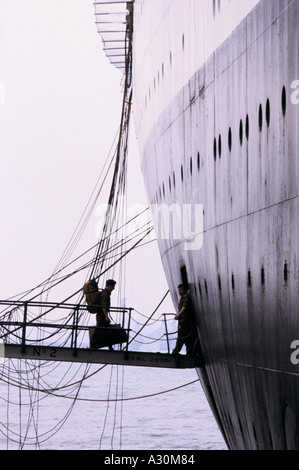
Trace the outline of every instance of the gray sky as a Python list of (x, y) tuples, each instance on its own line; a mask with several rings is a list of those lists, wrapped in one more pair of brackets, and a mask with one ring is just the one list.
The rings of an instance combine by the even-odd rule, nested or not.
[[(119, 125), (121, 109), (121, 73), (111, 65), (102, 50), (102, 42), (96, 30), (93, 0), (0, 0), (0, 80), (5, 89), (5, 103), (0, 105), (0, 203), (1, 217), (0, 250), (1, 275), (0, 298), (5, 299), (37, 285), (51, 274), (64, 250), (83, 212), (109, 152)], [(152, 244), (146, 248), (139, 249), (135, 256), (127, 260), (127, 277), (124, 295), (129, 298), (128, 303), (140, 311), (151, 313), (163, 296), (167, 289), (157, 250)], [(132, 131), (129, 159), (130, 179), (129, 198), (132, 203), (147, 205), (144, 192), (137, 147)], [(96, 242), (95, 232), (97, 217), (94, 213), (78, 250), (83, 252)], [(81, 286), (75, 278), (61, 293), (60, 301)], [(165, 305), (165, 311), (174, 311), (169, 298)], [(100, 202), (105, 204), (109, 184)]]

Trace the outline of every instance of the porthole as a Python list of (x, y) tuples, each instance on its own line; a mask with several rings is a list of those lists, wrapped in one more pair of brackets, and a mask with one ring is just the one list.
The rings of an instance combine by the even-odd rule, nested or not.
[(221, 135), (219, 135), (218, 142), (218, 148), (219, 158), (221, 158), (222, 148)]
[(259, 127), (260, 131), (262, 131), (263, 119), (263, 115), (262, 106), (260, 103), (259, 110)]
[(273, 449), (273, 441), (271, 432), (270, 427), (268, 431), (269, 431), (269, 439), (271, 448)]
[(239, 126), (239, 136), (240, 144), (242, 147), (243, 141), (243, 122), (241, 118)]
[(175, 176), (175, 172), (173, 172), (173, 180), (174, 188), (176, 183)]
[(222, 291), (221, 278), (219, 274), (218, 276), (218, 286), (220, 293)]
[(171, 179), (169, 175), (169, 189), (171, 192)]
[(206, 278), (204, 281), (205, 291), (208, 296), (208, 288)]
[(289, 272), (288, 269), (288, 265), (286, 261), (285, 260), (284, 269), (284, 281), (286, 285), (288, 281), (288, 276)]
[(185, 43), (185, 38), (183, 33), (182, 35), (182, 48), (184, 51)]
[(262, 265), (261, 272), (261, 285), (264, 286), (265, 284), (265, 271), (263, 266)]
[(232, 133), (231, 128), (229, 128), (228, 135), (228, 146), (230, 153), (232, 149)]
[(251, 276), (251, 272), (252, 271), (248, 270), (247, 283), (247, 284), (250, 289), (252, 285)]
[(192, 176), (193, 165), (192, 161), (192, 157), (190, 157), (190, 175)]
[(200, 154), (198, 151), (197, 156), (197, 167), (199, 171), (200, 169)]
[(233, 292), (235, 291), (235, 283), (234, 274), (232, 274), (231, 279), (231, 284)]
[(183, 166), (182, 164), (181, 167), (181, 177), (182, 183), (184, 178)]
[(286, 112), (286, 90), (285, 86), (283, 86), (282, 91), (282, 93), (281, 102), (283, 115), (285, 116)]

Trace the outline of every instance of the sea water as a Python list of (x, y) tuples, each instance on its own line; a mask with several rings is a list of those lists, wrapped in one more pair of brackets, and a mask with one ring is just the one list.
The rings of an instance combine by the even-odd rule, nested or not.
[(178, 370), (125, 366), (107, 366), (60, 363), (47, 363), (37, 364), (10, 360), (4, 367), (0, 382), (0, 389), (2, 402), (0, 424), (0, 449), (75, 450), (225, 450), (226, 446), (209, 407), (195, 370)]

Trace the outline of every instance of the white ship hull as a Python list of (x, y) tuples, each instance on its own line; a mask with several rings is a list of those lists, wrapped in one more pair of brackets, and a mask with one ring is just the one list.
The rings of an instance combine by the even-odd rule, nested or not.
[(198, 329), (205, 365), (198, 372), (229, 449), (298, 449), (299, 385), (299, 371), (297, 361), (291, 360), (293, 341), (299, 339), (298, 259), (299, 249), (298, 219), (299, 209), (298, 125), (299, 121), (298, 87), (299, 73), (298, 55), (299, 45), (299, 2), (290, 0), (232, 1), (193, 0), (187, 1), (134, 1), (134, 113), (142, 157), (142, 168), (150, 204), (202, 204), (204, 209), (203, 246), (196, 250), (187, 250), (183, 240), (161, 239), (158, 245), (173, 300), (177, 305), (177, 285), (183, 280), (188, 280), (196, 312)]

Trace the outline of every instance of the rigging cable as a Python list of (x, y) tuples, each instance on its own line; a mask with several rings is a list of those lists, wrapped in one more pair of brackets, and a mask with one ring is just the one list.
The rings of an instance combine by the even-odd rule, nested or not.
[[(98, 279), (105, 274), (112, 271), (120, 264), (120, 284), (123, 288), (122, 279), (125, 273), (124, 259), (135, 248), (142, 246), (141, 242), (152, 232), (152, 227), (143, 228), (143, 232), (139, 231), (139, 238), (137, 242), (133, 241), (135, 237), (129, 237), (113, 244), (111, 234), (115, 232), (120, 233), (119, 225), (126, 226), (128, 222), (124, 223), (123, 218), (126, 213), (124, 206), (126, 186), (128, 139), (132, 100), (131, 78), (130, 76), (132, 64), (131, 37), (127, 36), (132, 32), (128, 30), (126, 38), (128, 48), (123, 103), (117, 150), (110, 161), (108, 170), (92, 204), (90, 211), (86, 205), (86, 218), (83, 214), (70, 241), (50, 277), (45, 281), (35, 288), (19, 295), (28, 295), (41, 287), (41, 291), (36, 294), (33, 299), (51, 291), (55, 286), (85, 269), (90, 269), (87, 279), (94, 278)], [(25, 371), (22, 370), (20, 361), (17, 365), (11, 359), (7, 376), (2, 370), (2, 381), (17, 386), (19, 394), (19, 448), (24, 448), (25, 444), (34, 445), (38, 447), (59, 431), (70, 415), (77, 401), (92, 401), (79, 396), (84, 381), (102, 370), (105, 366), (92, 372), (91, 365), (86, 365), (82, 375), (81, 365), (77, 370), (74, 376), (70, 379), (64, 375), (56, 385), (50, 387), (47, 377), (59, 364), (53, 367), (41, 362), (36, 369), (33, 362), (25, 361)], [(70, 265), (69, 260), (77, 245), (78, 241), (94, 207), (114, 160), (115, 166), (102, 235), (94, 247), (95, 251), (91, 261), (85, 263), (78, 269), (58, 280), (59, 274)], [(39, 432), (38, 423), (34, 417), (34, 412), (39, 413), (39, 407), (41, 400), (51, 395), (69, 399), (73, 401), (62, 418), (50, 430)], [(124, 399), (123, 394), (124, 372), (122, 376), (122, 386), (121, 397), (118, 390), (119, 378), (117, 368), (117, 384), (115, 398), (110, 397), (111, 389), (111, 381), (107, 400), (91, 400), (95, 401), (107, 401), (106, 417), (108, 417), (109, 402), (115, 401), (114, 412), (113, 432), (111, 438), (111, 446), (113, 444), (116, 422), (117, 403), (132, 399), (144, 398), (147, 396)], [(23, 415), (22, 410), (25, 403), (23, 390), (27, 390), (29, 407), (26, 429), (22, 430)], [(135, 334), (128, 344), (132, 343), (150, 321), (168, 294), (168, 291), (153, 313)], [(7, 439), (13, 440), (17, 433), (11, 430), (7, 418), (7, 427), (1, 422), (2, 428), (6, 430)], [(82, 287), (66, 299), (57, 304), (55, 308), (77, 295), (82, 299)], [(54, 307), (35, 316), (30, 317), (35, 320), (44, 317), (54, 309)], [(45, 340), (46, 330), (41, 329), (39, 338), (35, 341)], [(59, 327), (54, 334), (46, 337), (48, 339), (62, 333)], [(28, 435), (32, 426), (35, 433), (35, 438)], [(73, 316), (72, 312), (64, 318), (65, 323)], [(12, 402), (8, 390), (7, 401), (9, 406)], [(133, 244), (130, 248), (124, 249), (129, 240)], [(64, 340), (66, 344), (69, 338), (66, 332)], [(163, 391), (148, 396), (158, 395), (168, 391)], [(64, 396), (56, 392), (65, 390)], [(80, 372), (79, 380), (75, 381), (75, 377)], [(16, 329), (8, 332), (15, 335)], [(16, 317), (19, 313), (17, 309), (14, 313)], [(190, 384), (168, 390), (174, 390)], [(5, 432), (0, 428), (1, 434)], [(74, 369), (70, 366), (69, 371)], [(7, 314), (12, 315), (12, 311)], [(102, 432), (100, 447), (102, 442)]]

